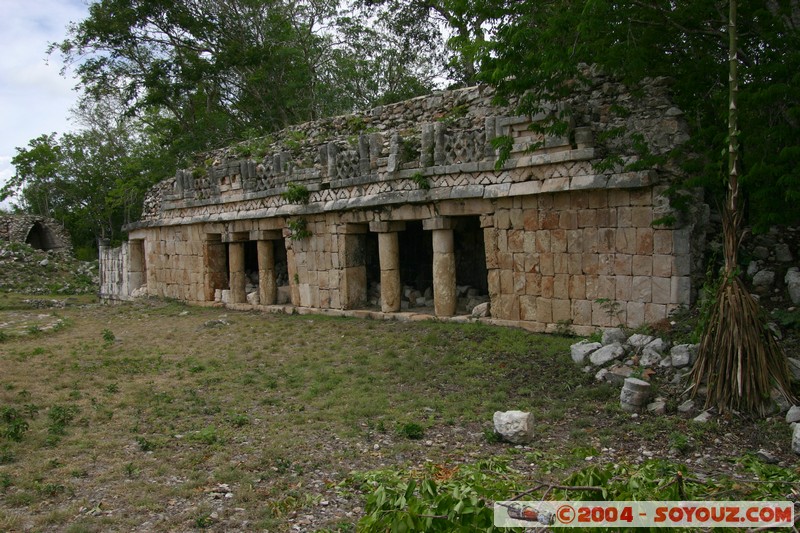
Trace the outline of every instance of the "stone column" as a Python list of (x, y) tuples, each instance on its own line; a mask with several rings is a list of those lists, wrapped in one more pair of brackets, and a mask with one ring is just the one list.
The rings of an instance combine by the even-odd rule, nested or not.
[(257, 246), (259, 273), (259, 294), (261, 305), (272, 305), (276, 303), (277, 299), (277, 291), (276, 274), (274, 260), (274, 241), (270, 240), (258, 240)]
[(230, 299), (231, 303), (246, 303), (246, 288), (245, 261), (244, 242), (230, 242), (228, 251), (229, 261)]
[(423, 228), (432, 230), (433, 260), (433, 284), (435, 316), (453, 316), (456, 311), (457, 302), (456, 279), (456, 265), (454, 249), (454, 238), (449, 219), (443, 218), (436, 218), (423, 221)]
[(381, 310), (385, 313), (401, 311), (401, 301), (402, 289), (399, 266), (399, 241), (397, 232), (378, 233), (381, 293)]

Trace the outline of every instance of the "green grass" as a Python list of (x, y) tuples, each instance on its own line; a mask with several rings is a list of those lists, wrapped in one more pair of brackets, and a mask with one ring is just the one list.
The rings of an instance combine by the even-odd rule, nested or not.
[[(363, 495), (339, 487), (351, 471), (366, 471), (387, 464), (403, 469), (428, 462), (445, 463), (506, 453), (528, 465), (526, 454), (493, 440), (490, 421), (495, 410), (517, 409), (534, 411), (543, 440), (536, 445), (541, 472), (563, 472), (585, 461), (569, 451), (598, 448), (622, 436), (648, 442), (687, 428), (698, 448), (719, 435), (712, 429), (688, 428), (669, 419), (632, 419), (615, 407), (617, 388), (593, 385), (591, 376), (577, 370), (568, 355), (571, 339), (477, 324), (409, 323), (304, 315), (270, 315), (186, 306), (174, 301), (147, 301), (116, 306), (84, 305), (60, 309), (70, 327), (7, 339), (0, 350), (0, 408), (11, 408), (0, 430), (12, 426), (0, 441), (0, 525), (7, 529), (124, 530), (139, 527), (145, 514), (158, 530), (223, 529), (245, 521), (272, 531), (289, 531), (288, 516), (317, 513), (319, 501), (341, 498), (363, 508)], [(220, 483), (230, 484), (232, 499), (214, 503), (222, 508), (213, 520), (209, 492)], [(330, 513), (325, 528), (350, 530), (360, 516)], [(100, 497), (112, 513), (81, 514), (72, 508)], [(0, 317), (20, 311), (21, 299), (1, 310)], [(224, 317), (228, 325), (208, 326)]]

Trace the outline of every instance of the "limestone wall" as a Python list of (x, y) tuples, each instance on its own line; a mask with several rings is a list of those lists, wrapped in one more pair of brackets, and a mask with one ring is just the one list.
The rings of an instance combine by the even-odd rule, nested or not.
[[(150, 191), (143, 220), (128, 227), (134, 246), (102, 257), (108, 280), (107, 293), (127, 297), (135, 291), (194, 302), (258, 306), (290, 303), (297, 308), (359, 310), (389, 314), (425, 313), (443, 317), (467, 313), (475, 303), (490, 298), (492, 315), (483, 319), (543, 331), (569, 322), (582, 332), (598, 326), (622, 323), (631, 326), (664, 319), (673, 308), (691, 302), (702, 256), (706, 209), (675, 213), (664, 193), (675, 170), (667, 161), (643, 165), (688, 139), (680, 111), (671, 105), (665, 80), (648, 80), (634, 92), (594, 72), (589, 82), (564, 101), (548, 104), (536, 116), (516, 116), (491, 104), (491, 89), (479, 87), (433, 95), (355, 115), (303, 124), (274, 136), (201, 156), (196, 167), (184, 170)], [(293, 198), (285, 193), (300, 187), (307, 191), (306, 198)], [(508, 146), (507, 159), (500, 161), (499, 143)], [(113, 275), (119, 268), (127, 273), (127, 280)], [(557, 117), (561, 130), (547, 129)], [(469, 273), (486, 273), (484, 282)]]
[(68, 251), (71, 246), (71, 240), (68, 233), (64, 227), (56, 221), (50, 218), (36, 215), (16, 214), (12, 215), (0, 215), (0, 240), (27, 243), (38, 249), (58, 251)]

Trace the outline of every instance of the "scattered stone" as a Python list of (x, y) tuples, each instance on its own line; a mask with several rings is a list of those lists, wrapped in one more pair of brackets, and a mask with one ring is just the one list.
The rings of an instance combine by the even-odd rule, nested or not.
[(758, 272), (753, 276), (752, 283), (753, 287), (763, 289), (767, 289), (772, 287), (774, 283), (775, 278), (775, 274), (773, 271), (765, 269)]
[(533, 437), (533, 418), (532, 413), (515, 410), (503, 412), (499, 411), (494, 413), (493, 420), (495, 432), (499, 434), (506, 441), (516, 444), (523, 444), (532, 441)]
[(793, 304), (800, 305), (800, 269), (797, 267), (791, 267), (786, 274), (784, 280), (788, 288), (790, 298)]
[(755, 274), (764, 269), (764, 262), (760, 260), (752, 260), (748, 265), (746, 273), (747, 273), (747, 276), (751, 278), (755, 276)]
[(49, 265), (49, 260), (46, 258), (39, 262), (39, 266), (41, 267), (45, 267)]
[(756, 453), (756, 457), (761, 461), (767, 464), (775, 464), (779, 462), (779, 459), (769, 452), (763, 449), (759, 449)]
[(639, 364), (644, 367), (651, 368), (659, 365), (662, 360), (662, 357), (660, 353), (654, 350), (648, 345), (644, 350), (641, 357), (640, 356)]
[(620, 404), (622, 409), (629, 412), (638, 412), (646, 405), (650, 395), (651, 387), (650, 383), (637, 378), (629, 378), (624, 379), (624, 384), (620, 394)]
[(771, 391), (770, 395), (777, 409), (777, 413), (784, 413), (788, 411), (792, 406), (787, 399), (778, 389), (774, 388)]
[(647, 335), (641, 334), (635, 334), (628, 338), (626, 343), (635, 349), (643, 349), (647, 345), (654, 341), (655, 337)]
[(757, 246), (753, 248), (753, 256), (763, 260), (766, 260), (769, 256), (769, 249), (764, 246)]
[(714, 416), (708, 411), (703, 411), (693, 419), (693, 422), (701, 423), (705, 423), (709, 421)]
[(800, 423), (794, 425), (793, 431), (792, 444), (792, 449), (794, 453), (800, 455)]
[(602, 344), (595, 342), (593, 343), (586, 340), (583, 340), (572, 345), (570, 349), (572, 360), (577, 364), (582, 364), (588, 355), (602, 347)]
[(606, 375), (608, 374), (608, 370), (604, 368), (601, 368), (595, 375), (595, 380), (599, 382), (604, 382), (606, 379)]
[(800, 381), (800, 360), (791, 357), (787, 357), (788, 365), (791, 373), (794, 379)]
[(472, 310), (471, 316), (477, 318), (482, 318), (490, 316), (490, 302), (485, 302), (475, 306)]
[(624, 383), (625, 379), (630, 377), (633, 373), (633, 369), (626, 365), (616, 364), (607, 370), (609, 371), (604, 376), (605, 381), (613, 384), (620, 385)]
[(258, 292), (250, 292), (252, 293), (248, 293), (246, 297), (248, 304), (253, 305), (260, 305), (260, 296)]
[(683, 403), (678, 406), (677, 410), (681, 413), (687, 414), (693, 411), (695, 404), (693, 400), (690, 399), (683, 402)]
[(611, 344), (616, 343), (620, 344), (624, 343), (627, 337), (624, 331), (620, 328), (609, 328), (603, 330), (602, 337), (601, 341), (603, 346)]
[(653, 402), (649, 403), (647, 406), (647, 411), (655, 415), (662, 415), (666, 414), (666, 402), (663, 398), (658, 398)]
[(692, 363), (698, 347), (697, 345), (687, 344), (681, 344), (673, 347), (670, 351), (671, 366), (678, 368), (687, 366)]
[(793, 257), (790, 249), (787, 243), (779, 243), (774, 247), (776, 261), (786, 263), (793, 261)]
[(645, 346), (644, 351), (650, 350), (655, 352), (661, 355), (663, 355), (669, 345), (661, 338), (657, 338)]
[(800, 422), (800, 406), (794, 405), (787, 411), (786, 418), (786, 422), (789, 423)]
[(589, 358), (592, 364), (599, 366), (603, 365), (613, 360), (618, 359), (624, 355), (625, 351), (621, 344), (615, 342), (592, 352)]

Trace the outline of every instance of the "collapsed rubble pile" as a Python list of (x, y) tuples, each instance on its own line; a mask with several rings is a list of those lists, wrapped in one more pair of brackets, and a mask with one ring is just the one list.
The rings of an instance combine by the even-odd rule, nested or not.
[(99, 284), (97, 262), (78, 261), (69, 251), (49, 251), (37, 250), (24, 243), (0, 241), (0, 291), (33, 294), (79, 294), (96, 292)]

